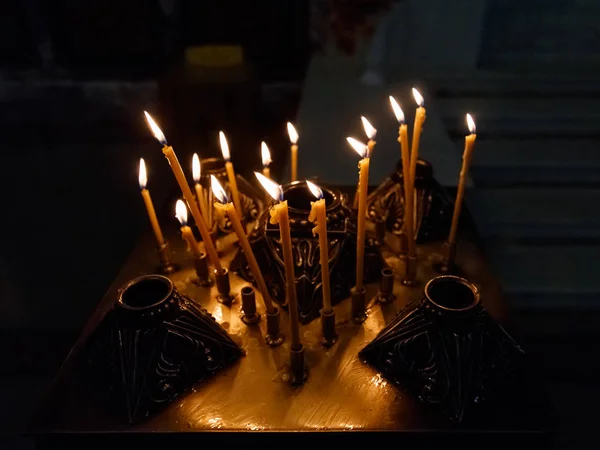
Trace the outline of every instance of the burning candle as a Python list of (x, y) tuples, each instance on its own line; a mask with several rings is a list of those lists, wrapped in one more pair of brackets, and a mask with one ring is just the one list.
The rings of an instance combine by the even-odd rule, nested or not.
[(306, 182), (312, 194), (317, 198), (317, 201), (311, 203), (311, 209), (308, 220), (316, 225), (312, 231), (315, 237), (318, 233), (319, 238), (320, 260), (322, 284), (323, 310), (327, 313), (331, 312), (332, 308), (330, 292), (328, 243), (327, 232), (326, 205), (322, 190), (317, 186), (309, 181)]
[(279, 224), (281, 242), (283, 251), (286, 281), (286, 290), (289, 309), (291, 336), (291, 350), (300, 350), (302, 346), (300, 339), (297, 301), (296, 294), (295, 277), (291, 238), (287, 200), (283, 200), (283, 191), (280, 185), (270, 179), (259, 173), (255, 172), (257, 178), (263, 187), (277, 203), (270, 209), (270, 223), (275, 224)]
[(167, 145), (165, 136), (149, 114), (144, 110), (145, 116), (152, 131), (157, 140), (163, 145), (163, 153), (169, 162), (170, 166), (183, 194), (185, 200), (191, 212), (197, 227), (205, 244), (206, 252), (218, 273), (223, 273), (223, 268), (218, 257), (217, 252), (211, 239), (209, 230), (201, 215), (193, 194), (188, 184), (183, 171), (175, 153), (172, 147)]
[(232, 193), (233, 201), (235, 207), (239, 214), (244, 215), (244, 212), (241, 206), (234, 168), (232, 163), (230, 160), (230, 152), (227, 140), (223, 132), (221, 130), (219, 133), (219, 137), (222, 154), (225, 161), (225, 166), (230, 188)]
[(201, 164), (198, 155), (194, 152), (192, 160), (192, 170), (193, 178), (195, 185), (196, 196), (200, 207), (201, 213), (203, 218), (207, 224), (209, 230), (212, 229), (212, 221), (208, 211), (207, 200), (204, 194), (203, 188), (201, 184)]
[(414, 232), (413, 215), (408, 212), (414, 210), (413, 202), (414, 198), (412, 194), (410, 179), (410, 158), (408, 142), (408, 136), (404, 113), (394, 98), (390, 95), (389, 99), (396, 118), (399, 123), (399, 133), (398, 138), (401, 148), (401, 156), (403, 173), (404, 193), (404, 220), (406, 236), (410, 253), (414, 255), (417, 251), (410, 246), (417, 246), (414, 237)]
[(287, 121), (287, 129), (289, 137), (291, 144), (291, 164), (290, 162), (291, 170), (291, 182), (296, 181), (297, 179), (297, 160), (298, 146), (297, 144), (299, 136), (293, 124)]
[(247, 237), (239, 216), (233, 204), (229, 200), (225, 191), (215, 176), (211, 174), (211, 187), (214, 197), (221, 203), (215, 203), (215, 208), (220, 209), (227, 214), (238, 237), (241, 246), (245, 255), (252, 274), (261, 293), (264, 300), (265, 306), (268, 314), (275, 314), (275, 309), (271, 297)]
[(370, 161), (368, 154), (368, 146), (353, 138), (348, 137), (347, 141), (362, 158), (358, 165), (359, 169), (359, 180), (358, 184), (359, 192), (358, 212), (357, 223), (357, 248), (356, 271), (356, 290), (360, 292), (363, 288), (364, 269), (363, 271), (364, 259), (364, 249), (366, 234), (366, 212), (368, 188), (368, 176)]
[(411, 89), (415, 100), (418, 106), (416, 112), (414, 123), (413, 136), (411, 149), (410, 162), (411, 195), (413, 195), (416, 175), (416, 169), (419, 151), (420, 137), (426, 116), (426, 110), (423, 106), (424, 100), (421, 94), (414, 88)]
[[(376, 143), (374, 139), (375, 135), (376, 135), (377, 131), (364, 116), (361, 116), (361, 119), (365, 133), (369, 139), (367, 143), (368, 151), (367, 156), (370, 158)], [(359, 192), (358, 185), (356, 190), (353, 204), (355, 210), (358, 206), (358, 202)]]
[(181, 224), (181, 229), (182, 238), (186, 241), (187, 245), (187, 250), (192, 251), (195, 257), (200, 258), (202, 254), (195, 238), (191, 229), (187, 224), (188, 215), (187, 212), (187, 208), (184, 202), (180, 198), (176, 203), (176, 212), (175, 216)]
[(464, 194), (466, 178), (472, 155), (473, 148), (476, 138), (476, 128), (474, 120), (470, 114), (466, 114), (466, 119), (470, 134), (465, 137), (465, 146), (463, 156), (463, 160), (460, 174), (456, 200), (455, 202), (452, 222), (448, 242), (450, 244), (454, 244), (456, 239), (458, 223), (461, 211)]
[(160, 227), (149, 191), (146, 187), (147, 185), (147, 173), (144, 159), (140, 157), (139, 174), (139, 184), (149, 219), (156, 239), (159, 247), (166, 243)]
[(263, 140), (261, 143), (261, 155), (263, 168), (262, 172), (265, 177), (270, 178), (270, 171), (271, 157), (269, 149), (267, 145)]

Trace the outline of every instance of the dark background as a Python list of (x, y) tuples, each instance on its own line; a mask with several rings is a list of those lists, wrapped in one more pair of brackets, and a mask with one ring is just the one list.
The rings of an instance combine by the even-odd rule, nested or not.
[[(310, 31), (310, 9), (322, 4), (336, 5), (338, 13), (331, 21), (340, 53), (353, 52), (352, 30), (368, 15), (393, 2), (305, 1), (206, 2), (187, 0), (160, 3), (156, 0), (4, 0), (0, 6), (0, 216), (0, 380), (0, 448), (30, 448), (31, 442), (18, 436), (38, 399), (96, 305), (148, 223), (137, 185), (137, 163), (144, 156), (149, 170), (149, 188), (159, 209), (176, 186), (156, 142), (149, 134), (141, 112), (146, 108), (157, 120), (184, 164), (189, 164), (193, 151), (205, 157), (218, 155), (217, 130), (226, 130), (237, 169), (244, 174), (258, 167), (260, 140), (270, 143), (275, 178), (287, 170), (286, 121), (296, 119), (310, 60), (322, 50)], [(464, 83), (464, 91), (440, 90), (439, 102), (457, 99), (464, 101), (500, 101), (541, 113), (528, 123), (519, 122), (510, 133), (504, 120), (494, 138), (506, 140), (510, 162), (476, 166), (480, 182), (469, 194), (492, 218), (495, 209), (484, 194), (508, 193), (503, 200), (521, 228), (491, 232), (492, 246), (519, 250), (496, 258), (497, 273), (510, 275), (531, 268), (543, 283), (574, 272), (557, 292), (525, 290), (514, 297), (515, 318), (528, 337), (525, 347), (548, 373), (546, 378), (565, 433), (562, 443), (590, 444), (600, 396), (597, 371), (599, 272), (596, 266), (600, 252), (598, 223), (600, 157), (596, 150), (600, 139), (593, 101), (600, 99), (600, 84), (594, 79), (575, 93), (539, 86), (528, 67), (528, 83), (520, 84), (520, 77), (531, 54), (550, 60), (563, 50), (577, 55), (579, 73), (593, 78), (599, 67), (599, 31), (593, 24), (600, 12), (593, 2), (529, 1), (516, 13), (509, 1), (489, 1), (484, 33), (495, 36), (482, 45), (481, 68), (500, 67), (514, 77), (500, 88)], [(205, 44), (235, 44), (244, 48), (244, 65), (220, 69), (185, 66), (185, 47)], [(566, 97), (576, 114), (589, 107), (589, 115), (558, 131), (552, 126), (553, 114), (564, 123)], [(548, 190), (547, 209), (534, 208), (536, 202), (516, 203), (539, 189)], [(554, 308), (552, 301), (558, 295), (588, 300)], [(545, 223), (547, 211), (559, 211), (569, 203), (571, 214)], [(539, 68), (547, 78), (566, 69), (560, 62)], [(586, 159), (569, 161), (568, 178), (553, 176), (557, 170), (564, 175), (564, 153)], [(520, 308), (517, 299), (533, 297), (541, 300)], [(533, 172), (542, 178), (537, 186), (525, 182)], [(532, 29), (539, 31), (539, 40), (521, 38)], [(535, 105), (549, 97), (557, 108)], [(531, 153), (518, 150), (526, 139)], [(583, 230), (565, 234), (557, 229)], [(570, 255), (581, 255), (581, 259), (573, 263)], [(564, 41), (547, 39), (560, 34)]]

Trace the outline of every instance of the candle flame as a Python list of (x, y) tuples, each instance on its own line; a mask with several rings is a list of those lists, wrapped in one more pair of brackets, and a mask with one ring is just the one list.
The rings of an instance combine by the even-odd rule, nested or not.
[(183, 227), (187, 225), (188, 215), (187, 208), (183, 200), (179, 199), (176, 203), (175, 210), (176, 211), (175, 216)]
[(257, 178), (262, 186), (273, 199), (277, 201), (283, 201), (283, 191), (280, 185), (258, 172), (254, 172)]
[(405, 116), (401, 108), (393, 96), (390, 95), (389, 98), (392, 109), (397, 120), (400, 124), (404, 124), (405, 120)]
[(413, 87), (412, 90), (413, 95), (415, 100), (418, 105), (418, 106), (422, 107), (424, 103), (424, 99), (422, 95), (420, 94), (418, 90)]
[(367, 117), (361, 116), (361, 120), (363, 125), (364, 130), (368, 138), (371, 140), (376, 136), (377, 131), (366, 118)]
[(471, 134), (475, 134), (476, 132), (476, 128), (474, 120), (471, 115), (467, 113), (466, 115), (466, 119), (469, 130)]
[(351, 137), (346, 137), (347, 141), (353, 148), (361, 157), (361, 158), (365, 158), (367, 154), (368, 150), (368, 149), (367, 145)]
[(230, 161), (230, 152), (227, 140), (223, 132), (219, 130), (219, 137), (222, 154), (225, 161)]
[(289, 122), (287, 122), (287, 129), (290, 141), (293, 143), (291, 144), (297, 144), (299, 137), (299, 136), (293, 124)]
[(271, 162), (271, 157), (269, 149), (266, 143), (264, 142), (265, 141), (261, 142), (261, 151), (262, 163), (264, 167), (266, 167), (270, 165), (272, 161)]
[(167, 145), (167, 141), (162, 131), (148, 112), (144, 111), (145, 116), (149, 126), (156, 139), (163, 145)]
[(306, 179), (306, 183), (309, 188), (309, 189), (314, 196), (319, 200), (323, 198), (323, 192), (318, 186), (311, 182), (307, 180)]
[(147, 172), (145, 162), (143, 158), (140, 158), (139, 171), (139, 177), (138, 177), (140, 189), (144, 190), (146, 188), (147, 184)]
[(214, 175), (211, 175), (211, 187), (213, 194), (219, 201), (221, 203), (225, 204), (229, 202), (228, 197), (224, 189), (218, 180)]
[(199, 156), (195, 153), (193, 154), (192, 163), (192, 171), (193, 179), (196, 184), (200, 183), (201, 177), (201, 166)]

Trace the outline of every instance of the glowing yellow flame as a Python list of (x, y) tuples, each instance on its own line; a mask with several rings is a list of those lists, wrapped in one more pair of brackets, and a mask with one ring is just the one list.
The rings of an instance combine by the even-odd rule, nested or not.
[(193, 179), (195, 183), (200, 183), (201, 175), (201, 167), (200, 160), (197, 154), (195, 153), (193, 154), (192, 163), (192, 171)]
[(262, 163), (265, 168), (271, 164), (271, 157), (269, 149), (266, 143), (264, 141), (262, 142), (261, 143), (261, 151)]
[(179, 199), (180, 200), (177, 200), (175, 208), (176, 212), (175, 216), (178, 220), (182, 226), (183, 226), (187, 225), (188, 215), (187, 208), (183, 200)]
[(222, 154), (225, 161), (229, 161), (230, 159), (230, 152), (227, 140), (223, 132), (219, 130), (219, 137)]
[(149, 112), (144, 111), (145, 116), (151, 130), (157, 140), (163, 145), (167, 145), (167, 142), (165, 137), (163, 133), (154, 120), (148, 113)]
[(475, 123), (471, 115), (467, 113), (466, 115), (466, 119), (469, 130), (471, 134), (475, 134), (476, 132), (476, 128)]
[(424, 99), (422, 95), (413, 87), (412, 90), (413, 95), (415, 100), (418, 105), (422, 107), (424, 103)]
[(347, 141), (353, 148), (361, 157), (361, 158), (365, 158), (367, 154), (368, 147), (363, 143), (351, 137), (346, 137)]
[(218, 180), (214, 175), (211, 175), (211, 188), (214, 196), (223, 204), (228, 203), (228, 198), (226, 193), (224, 189)]
[(389, 96), (390, 103), (397, 121), (402, 125), (405, 121), (405, 116), (401, 108), (393, 96)]
[(361, 120), (366, 134), (369, 139), (373, 139), (376, 135), (377, 131), (364, 116), (361, 116)]
[(323, 193), (321, 189), (316, 185), (310, 181), (306, 180), (306, 183), (310, 190), (313, 195), (318, 199), (322, 199), (323, 197)]
[(268, 178), (262, 174), (257, 172), (253, 172), (263, 187), (272, 198), (277, 201), (281, 201), (283, 198), (283, 191), (280, 185)]
[(145, 189), (147, 185), (147, 174), (145, 162), (143, 158), (140, 158), (139, 171), (139, 175), (138, 177), (140, 189)]
[(287, 122), (287, 129), (290, 141), (293, 143), (291, 144), (297, 144), (299, 137), (299, 136), (293, 124), (289, 122)]

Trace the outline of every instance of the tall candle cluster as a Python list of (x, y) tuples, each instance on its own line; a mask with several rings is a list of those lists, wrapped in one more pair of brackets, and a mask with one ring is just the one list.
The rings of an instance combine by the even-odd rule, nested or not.
[[(219, 131), (219, 140), (231, 195), (231, 199), (217, 178), (211, 174), (211, 191), (217, 202), (211, 205), (201, 183), (201, 163), (198, 154), (193, 154), (192, 169), (195, 192), (194, 196), (173, 148), (169, 146), (163, 133), (151, 116), (145, 112), (148, 124), (157, 140), (163, 145), (163, 152), (180, 187), (183, 197), (176, 205), (176, 216), (180, 223), (182, 237), (187, 243), (188, 248), (197, 258), (204, 257), (188, 223), (188, 208), (204, 242), (204, 247), (216, 276), (227, 274), (221, 263), (210, 232), (213, 228), (213, 209), (227, 215), (237, 236), (252, 275), (264, 302), (267, 313), (270, 317), (278, 316), (270, 293), (247, 237), (243, 211), (228, 142), (224, 133)], [(281, 185), (271, 179), (271, 154), (266, 142), (261, 142), (262, 173), (255, 172), (257, 179), (274, 201), (270, 209), (270, 222), (279, 228), (285, 271), (286, 296), (289, 309), (291, 344), (291, 361), (297, 364), (292, 370), (297, 378), (302, 378), (304, 372), (303, 349), (300, 334), (294, 264), (288, 207)], [(407, 285), (415, 282), (417, 257), (416, 238), (416, 221), (415, 181), (421, 134), (426, 117), (423, 97), (414, 87), (412, 91), (417, 105), (411, 142), (409, 146), (408, 128), (403, 111), (394, 97), (390, 96), (389, 100), (394, 114), (399, 124), (398, 139), (401, 154), (404, 203), (404, 241), (407, 252), (404, 281)], [(370, 160), (374, 150), (377, 130), (365, 116), (360, 117), (368, 140), (366, 144), (352, 137), (346, 137), (347, 142), (361, 156), (358, 165), (359, 173), (354, 205), (357, 211), (356, 232), (356, 277), (353, 291), (353, 312), (355, 308), (355, 297), (364, 304), (364, 267), (368, 187)], [(330, 346), (335, 340), (335, 318), (331, 298), (329, 278), (329, 247), (327, 233), (327, 207), (323, 189), (306, 180), (306, 185), (314, 197), (308, 219), (315, 224), (313, 234), (318, 237), (320, 256), (322, 304), (321, 316), (325, 340)], [(467, 120), (470, 133), (466, 139), (455, 210), (447, 244), (452, 248), (456, 239), (458, 220), (464, 195), (465, 180), (475, 141), (475, 124), (471, 116), (467, 114)], [(147, 175), (145, 163), (141, 158), (139, 172), (139, 183), (155, 237), (160, 248), (165, 243), (147, 187)], [(297, 181), (298, 133), (295, 127), (288, 121), (287, 128), (290, 141), (290, 181)]]

